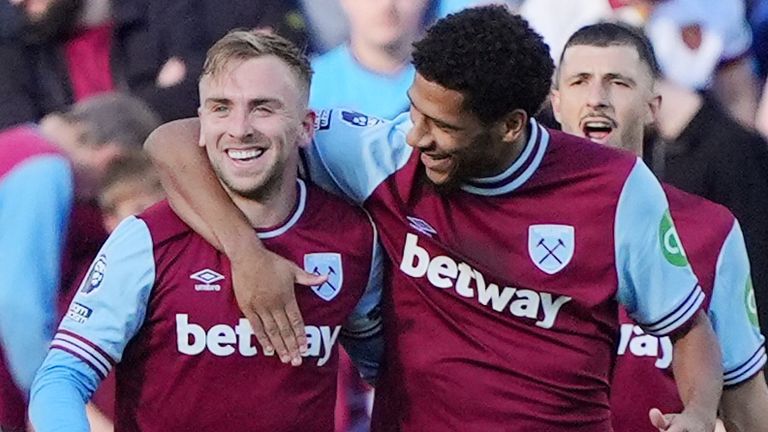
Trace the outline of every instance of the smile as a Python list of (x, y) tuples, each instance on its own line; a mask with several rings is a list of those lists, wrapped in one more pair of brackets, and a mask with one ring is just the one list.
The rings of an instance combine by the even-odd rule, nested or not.
[(227, 154), (231, 159), (239, 161), (248, 161), (256, 159), (260, 157), (264, 153), (265, 149), (259, 149), (255, 148), (253, 149), (240, 149), (242, 150), (234, 149), (230, 149), (226, 151)]

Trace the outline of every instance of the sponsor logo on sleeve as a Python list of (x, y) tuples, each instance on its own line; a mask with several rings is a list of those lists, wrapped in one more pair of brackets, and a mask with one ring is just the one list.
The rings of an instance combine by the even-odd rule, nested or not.
[(106, 255), (99, 255), (92, 265), (87, 277), (83, 282), (79, 291), (85, 295), (91, 294), (101, 286), (104, 278), (107, 265)]
[(67, 318), (75, 322), (80, 324), (84, 324), (88, 320), (92, 314), (92, 309), (82, 304), (77, 302), (73, 302), (70, 306), (67, 313)]
[(341, 256), (339, 253), (313, 253), (304, 255), (304, 267), (305, 271), (318, 275), (327, 275), (327, 281), (321, 285), (317, 286), (311, 286), (312, 291), (323, 300), (330, 301), (338, 295), (342, 287), (343, 281), (343, 272)]
[(381, 123), (382, 120), (374, 117), (370, 117), (364, 114), (352, 111), (342, 110), (341, 115), (343, 121), (353, 126), (360, 127), (366, 127), (373, 126), (377, 124)]
[(759, 324), (757, 310), (757, 306), (751, 277), (750, 275), (747, 279), (745, 290), (745, 303), (748, 317), (752, 325), (759, 328)]
[(663, 255), (670, 264), (679, 267), (684, 267), (688, 265), (688, 260), (668, 209), (661, 218), (659, 232)]
[(321, 130), (326, 130), (330, 128), (330, 126), (332, 115), (332, 110), (322, 110), (318, 112), (317, 111), (315, 119), (314, 127), (316, 131)]
[(567, 266), (573, 257), (575, 246), (575, 231), (573, 226), (552, 224), (529, 225), (528, 246), (529, 256), (533, 262), (539, 269), (548, 274), (554, 274), (560, 271)]

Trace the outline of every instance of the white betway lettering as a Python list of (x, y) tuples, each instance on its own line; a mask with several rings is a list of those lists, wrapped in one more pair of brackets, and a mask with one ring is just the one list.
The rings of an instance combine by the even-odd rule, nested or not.
[(665, 337), (659, 338), (645, 333), (640, 327), (632, 324), (622, 324), (620, 330), (620, 338), (617, 355), (626, 355), (628, 348), (631, 354), (640, 357), (656, 357), (655, 366), (660, 369), (665, 369), (669, 368), (672, 362), (673, 352), (673, 347), (670, 337)]
[(418, 235), (407, 233), (400, 270), (404, 273), (414, 278), (426, 277), (430, 284), (441, 289), (453, 288), (460, 297), (475, 298), (477, 302), (498, 312), (508, 310), (513, 316), (535, 320), (535, 325), (547, 329), (552, 328), (561, 307), (573, 298), (566, 296), (559, 296), (555, 298), (549, 293), (511, 287), (500, 288), (497, 284), (486, 282), (484, 275), (464, 262), (458, 263), (450, 257), (442, 255), (432, 258), (426, 250), (418, 245)]
[[(236, 352), (245, 357), (255, 357), (259, 352), (255, 343), (255, 335), (249, 322), (245, 318), (241, 318), (236, 326), (232, 327), (226, 324), (216, 324), (206, 331), (201, 325), (189, 322), (189, 316), (185, 314), (176, 314), (177, 349), (180, 353), (192, 356), (196, 356), (207, 350), (217, 356), (230, 356)], [(341, 326), (304, 326), (308, 342), (308, 349), (303, 357), (318, 357), (317, 366), (324, 366), (331, 357), (334, 345), (341, 330)], [(274, 351), (264, 351), (263, 356), (274, 356)]]

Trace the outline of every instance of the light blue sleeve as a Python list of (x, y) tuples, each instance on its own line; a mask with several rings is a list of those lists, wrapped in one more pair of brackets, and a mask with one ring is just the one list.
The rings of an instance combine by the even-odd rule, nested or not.
[(408, 114), (404, 113), (390, 122), (345, 109), (335, 109), (317, 112), (314, 140), (305, 154), (310, 178), (314, 183), (335, 194), (346, 197), (359, 204), (363, 203), (382, 182), (406, 163), (411, 155), (412, 148), (406, 144), (406, 134), (411, 125)]
[(356, 366), (361, 376), (369, 383), (375, 382), (382, 359), (384, 348), (384, 342), (381, 315), (381, 299), (383, 284), (384, 262), (384, 256), (379, 243), (376, 227), (371, 220), (374, 229), (373, 250), (370, 275), (366, 290), (344, 326), (341, 333), (340, 341)]
[(750, 268), (743, 236), (738, 221), (734, 225), (725, 241), (718, 257), (713, 291), (709, 311), (709, 316), (721, 347), (724, 373), (724, 385), (735, 385), (747, 380), (762, 369), (766, 363), (766, 356), (764, 341), (759, 325), (755, 299), (750, 277)]
[(618, 202), (614, 228), (618, 282), (617, 300), (624, 305), (632, 318), (647, 332), (656, 336), (666, 336), (687, 323), (702, 306), (704, 295), (691, 268), (669, 212), (666, 197), (659, 183), (644, 163), (638, 159), (626, 181)]
[(61, 259), (73, 198), (73, 179), (69, 163), (62, 156), (46, 155), (28, 160), (7, 174), (0, 186), (0, 274), (3, 278), (3, 283), (0, 287), (0, 338), (11, 374), (16, 384), (26, 395), (30, 388), (35, 372), (45, 357), (55, 324), (57, 297), (60, 278)]
[(143, 323), (149, 298), (155, 279), (155, 269), (152, 240), (146, 223), (132, 216), (122, 222), (105, 243), (80, 286), (51, 344), (49, 353), (35, 378), (31, 393), (30, 412), (32, 422), (37, 432), (88, 430), (84, 407), (94, 391), (116, 363), (120, 362), (125, 347), (138, 332)]

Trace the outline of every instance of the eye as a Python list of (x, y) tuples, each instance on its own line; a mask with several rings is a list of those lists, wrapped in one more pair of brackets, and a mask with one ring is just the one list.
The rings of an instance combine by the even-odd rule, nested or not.
[(572, 87), (579, 86), (586, 83), (586, 80), (581, 78), (573, 80), (568, 85)]
[(211, 112), (217, 114), (225, 114), (229, 112), (229, 107), (225, 105), (221, 104), (216, 104), (218, 105), (214, 105), (211, 109)]
[(268, 115), (274, 113), (274, 109), (268, 105), (258, 105), (253, 108), (253, 112), (259, 115)]
[(630, 86), (626, 81), (618, 80), (613, 80), (612, 83), (613, 84), (617, 86), (626, 88), (630, 88)]

